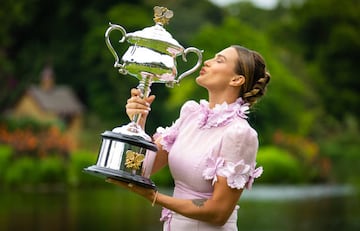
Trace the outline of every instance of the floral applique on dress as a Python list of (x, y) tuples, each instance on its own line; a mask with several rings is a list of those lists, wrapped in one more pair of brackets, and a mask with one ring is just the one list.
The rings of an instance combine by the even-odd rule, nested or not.
[(201, 100), (199, 105), (200, 111), (199, 128), (206, 128), (219, 127), (224, 126), (228, 124), (237, 116), (244, 119), (248, 119), (247, 115), (249, 112), (249, 104), (245, 102), (242, 98), (238, 98), (235, 103), (229, 104), (225, 103), (215, 105), (215, 107), (211, 109), (209, 107), (209, 103), (205, 100)]

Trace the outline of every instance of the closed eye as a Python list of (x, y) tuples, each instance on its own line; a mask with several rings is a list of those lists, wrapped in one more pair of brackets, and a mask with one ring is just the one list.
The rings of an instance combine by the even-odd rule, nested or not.
[(217, 54), (215, 57), (216, 62), (220, 63), (224, 63), (226, 61), (226, 57), (220, 54)]

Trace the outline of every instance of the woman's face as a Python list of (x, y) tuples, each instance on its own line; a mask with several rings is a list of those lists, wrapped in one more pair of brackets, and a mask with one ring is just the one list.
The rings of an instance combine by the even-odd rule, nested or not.
[(197, 83), (210, 91), (222, 91), (228, 87), (230, 82), (233, 77), (238, 75), (234, 71), (235, 67), (238, 57), (236, 49), (231, 47), (229, 47), (216, 54), (214, 58), (205, 61), (199, 75), (196, 79)]

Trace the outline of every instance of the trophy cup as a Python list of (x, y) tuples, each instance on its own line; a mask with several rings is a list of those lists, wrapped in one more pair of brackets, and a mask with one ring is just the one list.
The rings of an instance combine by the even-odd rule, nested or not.
[[(120, 74), (134, 76), (139, 80), (139, 84), (137, 88), (140, 90), (142, 98), (149, 96), (152, 83), (163, 83), (168, 87), (172, 87), (177, 84), (185, 77), (196, 71), (200, 66), (202, 62), (202, 51), (194, 47), (190, 47), (185, 49), (162, 27), (166, 25), (173, 16), (173, 12), (164, 7), (154, 6), (154, 19), (155, 25), (132, 33), (127, 33), (123, 27), (118, 25), (109, 23), (109, 26), (105, 33), (105, 41), (109, 50), (115, 58), (114, 68), (118, 68)], [(138, 123), (141, 117), (141, 113), (135, 116), (130, 123), (102, 133), (102, 141), (96, 164), (84, 169), (87, 172), (99, 176), (113, 178), (122, 181), (150, 188), (156, 188), (155, 184), (150, 180), (150, 176), (156, 155), (157, 147), (151, 140), (150, 136), (146, 134)], [(130, 45), (125, 53), (122, 57), (122, 63), (120, 63), (119, 57), (112, 45), (109, 37), (111, 32), (115, 30), (121, 32), (122, 36), (119, 43), (127, 41)], [(183, 62), (187, 61), (186, 57), (188, 53), (195, 53), (198, 58), (197, 63), (190, 69), (184, 72), (178, 76), (176, 58), (182, 55)]]

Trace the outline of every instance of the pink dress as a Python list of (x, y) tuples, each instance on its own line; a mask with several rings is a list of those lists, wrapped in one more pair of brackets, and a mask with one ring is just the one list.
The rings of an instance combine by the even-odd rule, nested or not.
[[(193, 101), (186, 102), (181, 109), (180, 116), (171, 127), (163, 128), (158, 128), (155, 137), (161, 135), (163, 148), (169, 152), (168, 159), (169, 167), (175, 183), (173, 197), (187, 199), (211, 198), (213, 191), (213, 185), (217, 180), (217, 176), (222, 176), (227, 178), (228, 187), (240, 189), (243, 188), (251, 188), (254, 179), (260, 176), (262, 172), (262, 167), (255, 169), (256, 163), (255, 161), (258, 148), (258, 140), (256, 131), (249, 125), (246, 119), (249, 107), (240, 97), (235, 103), (216, 105), (213, 109), (209, 109), (207, 101), (201, 99), (200, 104)], [(240, 206), (236, 206), (231, 216), (224, 226), (214, 226), (208, 223), (188, 218), (164, 208), (162, 214), (161, 221), (164, 221), (164, 231), (189, 231), (197, 230), (205, 231), (220, 230), (233, 231), (237, 230), (237, 211)]]

